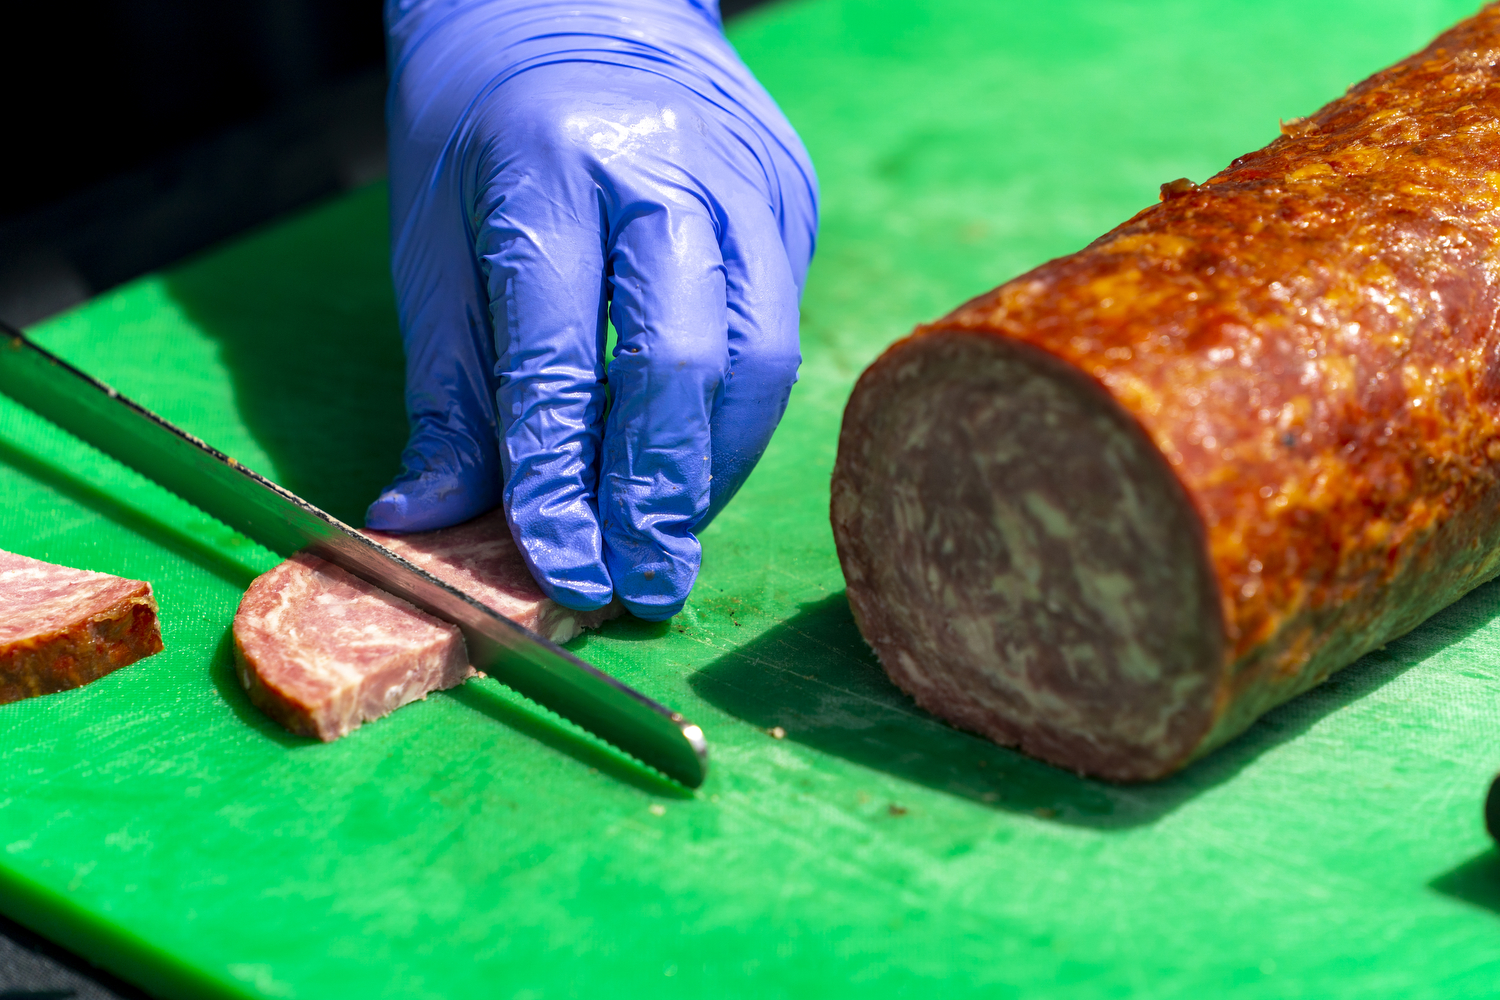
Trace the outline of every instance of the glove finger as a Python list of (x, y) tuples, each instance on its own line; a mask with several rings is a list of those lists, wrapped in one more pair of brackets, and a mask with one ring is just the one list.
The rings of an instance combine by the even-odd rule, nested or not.
[(711, 478), (709, 506), (694, 530), (700, 533), (734, 496), (759, 461), (783, 415), (800, 365), (798, 291), (796, 275), (785, 249), (780, 225), (764, 201), (748, 198), (741, 204), (727, 206), (727, 233), (722, 250), (726, 281), (729, 368), (711, 420)]
[(453, 171), (442, 169), (441, 149), (422, 150), (411, 142), (412, 156), (393, 158), (391, 184), (393, 235), (392, 272), (406, 356), (406, 402), (410, 431), (400, 473), (366, 512), (366, 526), (385, 531), (419, 531), (453, 525), (491, 509), (500, 502), (501, 469), (497, 445), (494, 393), (494, 348), (487, 316), (488, 295), (476, 264), (466, 224), (465, 199)]
[(686, 198), (680, 203), (623, 206), (611, 256), (613, 298), (610, 312), (620, 340), (608, 369), (614, 400), (605, 432), (600, 501), (606, 560), (618, 594), (633, 615), (660, 621), (680, 611), (697, 576), (701, 555), (694, 531), (709, 504), (712, 405), (729, 366), (724, 270), (715, 226), (700, 202)]
[(509, 106), (513, 99), (498, 103), (487, 120), (496, 148), (533, 151), (526, 159), (503, 159), (494, 166), (476, 203), (483, 220), (477, 231), (477, 251), (487, 282), (495, 338), (500, 451), (504, 473), (504, 501), (512, 530), (528, 566), (548, 597), (574, 610), (592, 610), (610, 602), (614, 590), (605, 561), (598, 514), (599, 446), (607, 398), (603, 361), (606, 293), (601, 208), (591, 177), (547, 158), (563, 147), (553, 136), (524, 134), (532, 121), (555, 121), (559, 115), (522, 116)]

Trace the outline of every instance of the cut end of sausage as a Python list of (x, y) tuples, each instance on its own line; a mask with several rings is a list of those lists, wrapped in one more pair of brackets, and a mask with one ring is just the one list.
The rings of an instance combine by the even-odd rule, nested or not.
[(943, 332), (912, 338), (894, 347), (862, 376), (846, 410), (832, 490), (832, 520), (853, 613), (890, 677), (927, 710), (957, 726), (1076, 772), (1119, 781), (1148, 780), (1172, 772), (1192, 757), (1212, 724), (1225, 661), (1224, 625), (1199, 517), (1170, 467), (1134, 419), (1089, 377), (1034, 347), (986, 334)]

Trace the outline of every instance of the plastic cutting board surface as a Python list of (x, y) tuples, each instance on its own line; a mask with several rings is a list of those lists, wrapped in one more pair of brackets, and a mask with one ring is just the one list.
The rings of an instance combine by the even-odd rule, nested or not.
[[(1116, 788), (1066, 775), (933, 722), (890, 686), (853, 629), (827, 523), (827, 486), (842, 405), (858, 372), (892, 338), (1042, 260), (1077, 248), (1153, 200), (1162, 181), (1202, 178), (1474, 10), (1453, 0), (1059, 0), (790, 0), (737, 21), (730, 35), (805, 137), (822, 176), (825, 223), (803, 310), (805, 368), (783, 427), (749, 486), (704, 537), (705, 569), (689, 608), (669, 626), (620, 621), (573, 644), (580, 654), (701, 723), (713, 747), (713, 774), (697, 795), (684, 795), (489, 681), (433, 696), (328, 747), (289, 736), (250, 707), (231, 675), (229, 625), (241, 591), (275, 558), (4, 400), (0, 400), (0, 548), (154, 582), (168, 651), (78, 691), (0, 707), (0, 909), (165, 996), (302, 998), (613, 997), (1451, 997), (1492, 995), (1500, 981), (1500, 861), (1481, 828), (1481, 799), (1500, 762), (1500, 587), (1491, 584), (1292, 704), (1182, 775), (1151, 787)], [(356, 193), (106, 295), (33, 331), (40, 342), (340, 517), (353, 521), (395, 469), (404, 438), (400, 348), (387, 276), (383, 189)]]

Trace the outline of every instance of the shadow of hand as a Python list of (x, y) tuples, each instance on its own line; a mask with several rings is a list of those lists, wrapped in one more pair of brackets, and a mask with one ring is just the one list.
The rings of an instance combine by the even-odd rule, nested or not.
[(358, 192), (172, 270), (167, 277), (168, 291), (202, 330), (219, 343), (222, 360), (232, 376), (240, 417), (274, 462), (274, 469), (260, 470), (285, 487), (349, 523), (362, 526), (364, 509), (397, 471), (407, 432), (403, 401), (404, 361), (389, 275), (383, 183)]

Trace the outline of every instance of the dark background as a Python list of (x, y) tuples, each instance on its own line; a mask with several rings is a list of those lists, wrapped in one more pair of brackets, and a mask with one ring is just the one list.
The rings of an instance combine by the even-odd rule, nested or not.
[(7, 32), (20, 51), (12, 50), (1, 69), (14, 147), (37, 154), (12, 163), (14, 184), (0, 193), (0, 216), (8, 218), (145, 163), (163, 151), (182, 146), (354, 74), (383, 66), (383, 43), (378, 6), (369, 0), (270, 0), (204, 3), (200, 0), (96, 0), (80, 3), (19, 3), (7, 17)]
[[(385, 174), (384, 53), (379, 0), (24, 0), (7, 4), (4, 21), (8, 46), (0, 67), (6, 183), (0, 186), (0, 320), (27, 325), (107, 289), (324, 197), (372, 182)], [(0, 916), (0, 1000), (133, 1000), (146, 995)], [(761, 0), (722, 0), (725, 15), (734, 16)]]
[[(0, 319), (23, 326), (108, 288), (324, 196), (367, 183), (384, 173), (384, 52), (379, 0), (49, 0), (9, 4), (5, 17), (7, 52), (0, 64), (0, 93), (5, 93), (6, 184), (0, 186)], [(738, 13), (758, 0), (723, 0), (726, 17)]]

